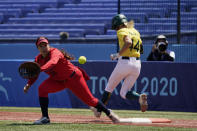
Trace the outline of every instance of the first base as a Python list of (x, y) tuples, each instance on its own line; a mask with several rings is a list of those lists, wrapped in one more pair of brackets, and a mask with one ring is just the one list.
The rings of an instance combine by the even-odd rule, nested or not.
[(120, 118), (120, 123), (139, 123), (140, 125), (140, 123), (144, 124), (145, 122), (145, 124), (152, 123), (171, 123), (171, 120), (164, 118)]

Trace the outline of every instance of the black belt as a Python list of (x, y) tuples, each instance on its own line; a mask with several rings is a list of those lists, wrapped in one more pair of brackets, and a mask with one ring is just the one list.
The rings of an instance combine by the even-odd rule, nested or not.
[[(123, 56), (122, 55), (122, 59), (128, 59), (129, 61), (130, 57), (124, 56)], [(137, 61), (138, 60), (141, 59), (139, 57), (135, 57)]]
[(74, 76), (76, 72), (74, 70), (70, 76), (70, 78)]

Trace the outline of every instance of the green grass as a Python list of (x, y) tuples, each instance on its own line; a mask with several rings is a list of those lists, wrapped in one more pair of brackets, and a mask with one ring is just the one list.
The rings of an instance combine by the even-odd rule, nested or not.
[[(126, 125), (108, 124), (82, 124), (76, 123), (78, 124), (68, 123), (52, 123), (48, 125), (32, 125), (32, 122), (16, 121), (0, 121), (0, 131), (131, 131), (129, 130), (136, 131), (196, 131), (197, 129), (191, 128), (183, 128), (165, 127), (161, 127), (141, 126)], [(145, 117), (160, 118), (158, 117), (173, 119), (197, 120), (197, 114), (195, 113), (183, 112), (170, 112), (152, 111), (148, 111), (144, 113), (140, 112), (141, 111), (121, 110), (112, 110), (116, 113), (121, 117)], [(62, 114), (83, 115), (87, 115), (91, 116), (93, 115), (91, 111), (87, 109), (75, 109), (55, 108), (49, 108), (49, 113), (58, 114)], [(40, 108), (34, 108), (4, 107), (0, 107), (0, 111), (19, 112), (36, 112), (40, 113)]]

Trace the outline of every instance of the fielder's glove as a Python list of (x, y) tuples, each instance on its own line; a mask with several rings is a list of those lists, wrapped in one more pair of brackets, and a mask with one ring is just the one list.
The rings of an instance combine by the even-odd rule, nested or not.
[(111, 54), (110, 57), (112, 60), (115, 60), (119, 58), (120, 57), (119, 53), (114, 53), (116, 54)]
[(23, 63), (19, 66), (18, 71), (21, 77), (25, 79), (29, 79), (37, 77), (40, 73), (41, 69), (40, 71), (40, 65), (38, 63), (34, 62), (25, 62)]

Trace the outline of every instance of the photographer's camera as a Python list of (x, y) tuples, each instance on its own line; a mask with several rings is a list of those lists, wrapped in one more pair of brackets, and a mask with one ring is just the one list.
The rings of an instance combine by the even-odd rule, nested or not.
[(167, 46), (165, 42), (159, 42), (157, 46), (158, 50), (161, 52), (165, 51), (167, 48)]

